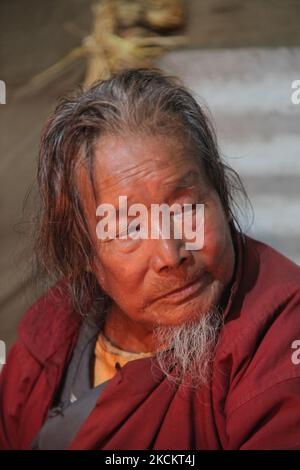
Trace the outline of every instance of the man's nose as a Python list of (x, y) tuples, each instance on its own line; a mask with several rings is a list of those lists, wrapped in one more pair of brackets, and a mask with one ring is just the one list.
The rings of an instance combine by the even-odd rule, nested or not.
[(167, 239), (161, 238), (152, 241), (153, 245), (152, 266), (155, 272), (160, 273), (180, 266), (184, 264), (184, 263), (188, 264), (192, 257), (190, 251), (186, 250), (184, 243), (181, 239)]

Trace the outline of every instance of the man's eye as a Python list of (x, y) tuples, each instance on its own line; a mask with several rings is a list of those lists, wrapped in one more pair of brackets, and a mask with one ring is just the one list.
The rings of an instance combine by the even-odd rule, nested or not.
[(131, 235), (135, 233), (140, 231), (141, 230), (141, 226), (140, 224), (136, 225), (138, 226), (128, 227), (127, 231), (128, 235)]
[(121, 232), (117, 233), (116, 238), (127, 237), (135, 233), (140, 231), (141, 229), (141, 225), (139, 224), (136, 226), (132, 226), (134, 227), (129, 226)]

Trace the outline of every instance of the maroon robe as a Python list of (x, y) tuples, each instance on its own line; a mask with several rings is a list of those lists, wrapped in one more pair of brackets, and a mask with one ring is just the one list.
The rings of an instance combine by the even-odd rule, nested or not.
[[(200, 387), (196, 390), (171, 386), (167, 379), (155, 369), (153, 377), (150, 358), (133, 360), (119, 370), (100, 396), (96, 405), (71, 444), (72, 449), (300, 449), (300, 352), (292, 348), (293, 341), (300, 340), (300, 267), (267, 245), (245, 236), (245, 247), (238, 234), (238, 263), (228, 302), (224, 313), (225, 325), (221, 332), (213, 366), (212, 388)], [(18, 340), (12, 349), (0, 378), (0, 449), (27, 449), (44, 422), (75, 344), (80, 324), (80, 317), (73, 311), (69, 300), (63, 298), (60, 304), (54, 304), (49, 291), (30, 308), (20, 325)]]

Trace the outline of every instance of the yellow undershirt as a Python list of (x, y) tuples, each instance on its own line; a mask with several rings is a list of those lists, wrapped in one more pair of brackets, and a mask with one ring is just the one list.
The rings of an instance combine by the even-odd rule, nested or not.
[(147, 357), (151, 357), (154, 353), (135, 353), (122, 350), (117, 347), (110, 342), (101, 332), (98, 337), (95, 348), (94, 378), (94, 387), (110, 379), (115, 375), (118, 366), (123, 367), (126, 363), (130, 361)]

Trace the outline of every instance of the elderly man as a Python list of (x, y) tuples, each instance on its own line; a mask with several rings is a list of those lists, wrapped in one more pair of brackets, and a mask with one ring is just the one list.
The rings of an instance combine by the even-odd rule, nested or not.
[[(236, 218), (234, 208), (236, 190), (244, 191), (238, 175), (223, 162), (218, 153), (215, 137), (202, 110), (190, 93), (176, 80), (155, 69), (133, 69), (125, 71), (61, 101), (43, 130), (38, 170), (41, 204), (36, 232), (36, 249), (44, 270), (55, 283), (29, 310), (21, 322), (19, 335), (1, 375), (1, 393), (0, 446), (8, 449), (300, 449), (300, 306), (300, 268), (270, 247), (243, 234)], [(187, 232), (174, 236), (179, 213), (169, 212), (170, 236), (163, 236), (162, 216), (149, 218), (153, 205), (183, 209), (189, 208), (188, 217), (194, 234), (203, 233), (203, 244), (195, 247), (188, 244)], [(149, 217), (141, 218), (119, 205), (121, 198), (149, 211)], [(110, 219), (104, 209), (114, 208), (115, 230), (104, 230)], [(150, 235), (143, 226), (144, 222), (156, 228)], [(130, 223), (135, 235), (128, 236)]]

